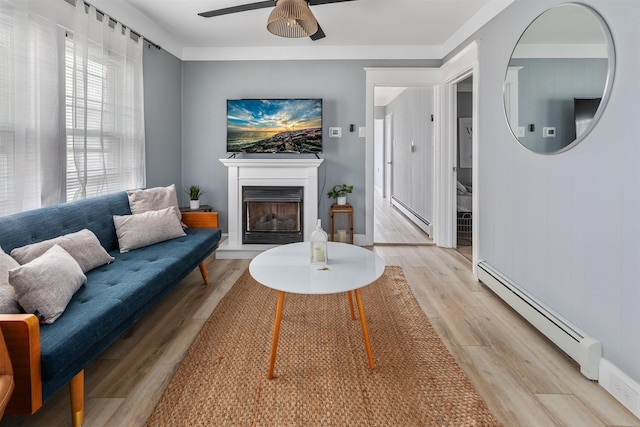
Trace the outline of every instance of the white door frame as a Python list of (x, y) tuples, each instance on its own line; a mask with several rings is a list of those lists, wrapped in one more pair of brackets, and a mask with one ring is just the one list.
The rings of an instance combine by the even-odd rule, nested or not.
[(455, 155), (457, 116), (455, 109), (456, 95), (455, 85), (469, 75), (473, 74), (473, 133), (472, 137), (473, 175), (474, 186), (472, 203), (473, 215), (472, 224), (473, 236), (473, 271), (475, 275), (478, 258), (478, 203), (480, 184), (478, 177), (478, 122), (479, 110), (478, 93), (480, 78), (478, 63), (478, 42), (473, 41), (439, 68), (379, 68), (365, 67), (366, 77), (366, 139), (365, 162), (365, 236), (355, 243), (363, 245), (373, 245), (374, 183), (374, 94), (376, 86), (435, 87), (435, 102), (435, 130), (434, 195), (435, 199), (434, 222), (434, 241), (438, 246), (453, 247), (456, 210), (454, 166), (456, 166)]
[(393, 112), (392, 112), (385, 115), (384, 122), (383, 167), (383, 197), (387, 199), (391, 204), (393, 175), (393, 148), (394, 144), (393, 139)]
[(365, 67), (366, 77), (366, 115), (365, 182), (365, 236), (356, 236), (356, 244), (367, 246), (373, 245), (374, 233), (374, 152), (375, 90), (375, 86), (408, 87), (435, 87), (442, 82), (440, 68), (385, 68)]
[(478, 205), (480, 185), (479, 178), (478, 134), (479, 97), (478, 93), (480, 79), (478, 63), (478, 43), (474, 41), (442, 66), (442, 82), (437, 91), (437, 109), (440, 113), (441, 119), (437, 123), (436, 137), (441, 143), (436, 145), (435, 191), (436, 203), (434, 235), (434, 240), (439, 246), (448, 247), (455, 247), (456, 223), (456, 180), (457, 110), (456, 84), (473, 74), (472, 99), (472, 180), (473, 184), (472, 201), (472, 251), (473, 255), (472, 264), (473, 274), (477, 276), (476, 268), (479, 258), (478, 247), (478, 235), (479, 213)]

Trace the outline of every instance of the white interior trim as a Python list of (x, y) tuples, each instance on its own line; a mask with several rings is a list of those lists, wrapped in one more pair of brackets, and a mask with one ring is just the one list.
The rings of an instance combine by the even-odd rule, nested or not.
[[(455, 144), (457, 131), (455, 89), (456, 83), (473, 74), (473, 93), (478, 94), (480, 77), (478, 71), (478, 43), (474, 41), (439, 68), (380, 68), (366, 67), (366, 141), (365, 164), (365, 229), (364, 244), (373, 245), (374, 201), (374, 98), (376, 86), (429, 87), (435, 87), (435, 122), (434, 189), (435, 207), (433, 229), (433, 238), (436, 245), (444, 247), (453, 247), (455, 231), (455, 175), (453, 169), (455, 165)], [(478, 226), (478, 184), (478, 145), (477, 138), (479, 101), (477, 94), (473, 99), (473, 179), (474, 183), (473, 202), (473, 271), (475, 275), (478, 258), (477, 230)]]
[(318, 168), (324, 159), (234, 159), (219, 159), (228, 169), (228, 238), (225, 243), (225, 250), (233, 250), (242, 251), (256, 246), (242, 244), (242, 187), (247, 186), (298, 186), (304, 188), (303, 203), (304, 218), (303, 223), (303, 233), (304, 241), (308, 240), (318, 217)]
[(477, 278), (478, 249), (479, 203), (479, 152), (478, 147), (479, 87), (480, 79), (478, 61), (478, 41), (473, 41), (441, 67), (443, 84), (439, 88), (438, 92), (440, 120), (435, 121), (440, 131), (441, 144), (436, 144), (440, 149), (436, 151), (435, 187), (436, 207), (434, 222), (434, 241), (437, 245), (445, 247), (454, 247), (456, 231), (456, 185), (454, 168), (457, 164), (456, 159), (456, 149), (457, 139), (456, 84), (473, 74), (472, 129), (472, 155), (473, 159), (472, 172), (473, 187), (472, 198), (472, 272)]
[(374, 154), (375, 92), (376, 86), (406, 87), (436, 87), (441, 81), (441, 68), (379, 68), (365, 67), (366, 77), (366, 109), (365, 113), (366, 117), (365, 180), (365, 226), (364, 245), (373, 245), (374, 203)]
[(640, 418), (640, 384), (634, 380), (611, 362), (601, 357), (599, 367), (600, 373), (598, 383), (628, 409), (637, 417)]
[(263, 60), (271, 61), (276, 60), (368, 60), (374, 59), (387, 60), (402, 60), (409, 59), (422, 60), (426, 58), (442, 58), (442, 46), (419, 46), (393, 45), (379, 46), (371, 45), (369, 46), (315, 46), (311, 49), (307, 46), (255, 46), (233, 47), (183, 47), (180, 59), (184, 61), (224, 61)]

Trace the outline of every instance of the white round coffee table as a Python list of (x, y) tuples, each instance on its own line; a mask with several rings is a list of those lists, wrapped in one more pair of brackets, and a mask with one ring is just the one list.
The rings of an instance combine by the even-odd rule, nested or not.
[(360, 318), (369, 365), (372, 370), (374, 366), (360, 289), (377, 280), (384, 273), (385, 262), (373, 252), (364, 248), (349, 244), (328, 241), (328, 263), (324, 265), (310, 264), (310, 242), (299, 242), (276, 247), (257, 255), (250, 263), (249, 270), (252, 277), (261, 284), (278, 291), (270, 364), (268, 378), (272, 379), (273, 375), (285, 294), (289, 293), (306, 294), (329, 294), (346, 292), (348, 295), (352, 318), (356, 319), (350, 291), (354, 291)]

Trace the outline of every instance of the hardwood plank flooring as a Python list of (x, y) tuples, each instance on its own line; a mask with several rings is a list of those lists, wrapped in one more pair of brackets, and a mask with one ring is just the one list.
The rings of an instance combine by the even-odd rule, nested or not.
[[(447, 347), (493, 412), (505, 426), (640, 426), (640, 421), (597, 384), (584, 378), (579, 372), (577, 365), (472, 276), (469, 260), (456, 251), (443, 249), (434, 246), (382, 245), (372, 247), (390, 265), (401, 265), (419, 303)], [(211, 257), (207, 262), (211, 284), (204, 287), (199, 271), (195, 271), (127, 333), (86, 369), (86, 426), (143, 426), (198, 331), (224, 295), (250, 263), (246, 260), (224, 260)], [(5, 416), (0, 426), (42, 426), (51, 427), (71, 425), (68, 391), (66, 387), (55, 395), (42, 409), (32, 416)], [(375, 360), (375, 337), (371, 337)]]
[(378, 191), (374, 191), (374, 244), (381, 245), (393, 244), (396, 245), (434, 245), (433, 240), (422, 230), (396, 208), (391, 205), (388, 199), (384, 199)]

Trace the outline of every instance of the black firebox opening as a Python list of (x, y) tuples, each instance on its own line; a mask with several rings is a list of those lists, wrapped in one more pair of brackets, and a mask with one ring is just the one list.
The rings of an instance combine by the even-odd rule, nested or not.
[(243, 210), (243, 229), (242, 244), (284, 244), (303, 241), (303, 199), (304, 187), (270, 186), (244, 186), (242, 190)]

